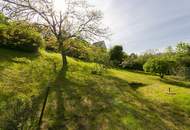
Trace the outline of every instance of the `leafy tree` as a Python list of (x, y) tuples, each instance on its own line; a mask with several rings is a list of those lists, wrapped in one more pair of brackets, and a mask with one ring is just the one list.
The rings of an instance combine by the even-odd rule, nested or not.
[(118, 66), (122, 63), (124, 54), (123, 49), (123, 47), (119, 45), (114, 46), (112, 49), (111, 49), (109, 53), (110, 53), (110, 59), (111, 63), (115, 66)]
[(89, 61), (89, 56), (87, 48), (91, 47), (90, 46), (90, 44), (84, 40), (79, 39), (77, 38), (73, 38), (75, 39), (70, 39), (65, 42), (64, 48), (68, 48), (70, 51), (68, 52), (68, 56), (69, 56), (79, 59), (86, 61)]
[(169, 66), (170, 68), (168, 61), (164, 60), (166, 59), (157, 58), (154, 58), (150, 59), (145, 63), (143, 67), (146, 72), (157, 73), (159, 74), (162, 79), (166, 73), (167, 74), (169, 70)]
[(69, 51), (68, 49), (63, 49), (63, 44), (69, 39), (75, 37), (79, 37), (81, 38), (93, 40), (98, 38), (107, 36), (107, 28), (104, 28), (101, 23), (103, 16), (101, 12), (96, 10), (91, 6), (89, 6), (87, 2), (84, 0), (65, 0), (65, 9), (66, 10), (62, 11), (56, 9), (54, 4), (54, 0), (0, 0), (0, 2), (3, 12), (8, 16), (13, 19), (26, 20), (40, 25), (48, 28), (51, 32), (56, 38), (59, 45), (59, 52), (60, 52), (62, 56), (63, 68), (67, 68), (67, 61), (66, 57)]
[(108, 58), (109, 60), (107, 50), (103, 48), (94, 46), (92, 45), (88, 42), (84, 40), (76, 38), (72, 38), (74, 39), (70, 39), (67, 41), (66, 42), (64, 46), (67, 46), (64, 48), (69, 48), (70, 52), (69, 50), (68, 56), (74, 57), (75, 58), (80, 59), (84, 61), (93, 62), (104, 64), (108, 64)]
[(181, 42), (177, 44), (176, 49), (176, 53), (180, 56), (189, 55), (190, 57), (190, 43)]

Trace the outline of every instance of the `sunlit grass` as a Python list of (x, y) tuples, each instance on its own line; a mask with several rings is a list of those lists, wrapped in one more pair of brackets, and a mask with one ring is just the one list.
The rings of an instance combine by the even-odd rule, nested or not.
[[(44, 99), (43, 92), (50, 86), (50, 91), (43, 121), (44, 129), (50, 128), (54, 128), (55, 124), (62, 128), (58, 124), (64, 122), (61, 120), (57, 121), (59, 115), (63, 112), (66, 119), (66, 124), (69, 130), (76, 130), (83, 126), (87, 129), (94, 130), (128, 130), (160, 130), (164, 129), (173, 130), (188, 130), (190, 125), (190, 89), (189, 82), (180, 81), (178, 82), (169, 77), (161, 81), (159, 77), (146, 74), (113, 69), (103, 70), (102, 74), (93, 74), (92, 71), (102, 71), (98, 64), (92, 63), (88, 63), (70, 58), (68, 58), (69, 63), (69, 67), (65, 77), (60, 73), (61, 69), (61, 55), (54, 53), (48, 53), (42, 50), (41, 49), (39, 54), (28, 54), (1, 49), (0, 50), (0, 114), (0, 123), (5, 118), (11, 120), (12, 116), (10, 116), (13, 108), (9, 106), (12, 101), (18, 99), (24, 102), (29, 102), (33, 103), (33, 98), (36, 97), (38, 101), (37, 106), (38, 114), (40, 111)], [(171, 93), (167, 93), (169, 88), (171, 88)], [(34, 119), (38, 120), (39, 113)], [(10, 113), (5, 117), (5, 112)], [(66, 108), (64, 112), (63, 106)]]

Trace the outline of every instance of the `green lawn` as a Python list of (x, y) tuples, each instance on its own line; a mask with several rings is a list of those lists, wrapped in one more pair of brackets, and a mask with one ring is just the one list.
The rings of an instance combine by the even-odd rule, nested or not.
[[(93, 63), (86, 63), (69, 58), (69, 66), (67, 74), (60, 70), (61, 64), (61, 60), (60, 55), (53, 53), (48, 53), (44, 51), (40, 51), (40, 54), (36, 55), (29, 54), (0, 49), (0, 130), (14, 130), (15, 126), (28, 130), (33, 130), (38, 122), (40, 110), (41, 110), (44, 99), (44, 95), (49, 85), (50, 91), (48, 96), (48, 100), (43, 119), (42, 129), (61, 130), (65, 124), (69, 130), (154, 130), (190, 130), (190, 82), (179, 81), (171, 77), (167, 77), (161, 81), (159, 77), (141, 73), (113, 69), (109, 69), (100, 75), (95, 75), (91, 73), (96, 69), (98, 65)], [(171, 88), (171, 93), (167, 93), (169, 88)]]

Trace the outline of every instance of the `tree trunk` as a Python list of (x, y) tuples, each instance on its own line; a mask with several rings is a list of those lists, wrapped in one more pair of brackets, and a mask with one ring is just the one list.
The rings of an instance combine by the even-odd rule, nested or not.
[(59, 48), (59, 52), (61, 53), (62, 59), (62, 70), (67, 70), (67, 57), (65, 56), (67, 56), (65, 52), (64, 51), (63, 45), (64, 41), (65, 40), (61, 40), (61, 38), (58, 38)]
[(61, 53), (62, 59), (62, 70), (65, 70), (67, 67), (67, 59), (66, 55), (62, 49)]
[(163, 79), (164, 78), (164, 74), (162, 73), (160, 73), (160, 78)]

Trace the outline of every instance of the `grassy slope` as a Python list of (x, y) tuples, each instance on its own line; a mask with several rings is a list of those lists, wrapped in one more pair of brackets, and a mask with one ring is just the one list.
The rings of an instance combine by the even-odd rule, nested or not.
[[(47, 53), (42, 51), (39, 56), (32, 55), (0, 49), (0, 126), (11, 120), (11, 122), (13, 117), (12, 102), (16, 99), (18, 99), (35, 109), (32, 111), (39, 111), (44, 98), (43, 94), (47, 87), (47, 86), (51, 86), (44, 118), (43, 125), (44, 129), (48, 128), (57, 129), (61, 129), (64, 115), (67, 126), (70, 130), (80, 129), (101, 130), (124, 130), (128, 129), (133, 130), (162, 130), (166, 129), (171, 130), (190, 130), (190, 82), (179, 82), (170, 78), (161, 81), (158, 77), (137, 73), (112, 69), (101, 75), (94, 75), (90, 72), (98, 65), (77, 61), (69, 58), (69, 69), (66, 74), (60, 71), (60, 55)], [(171, 88), (172, 93), (168, 94), (168, 88)], [(26, 114), (25, 118), (31, 114)], [(65, 114), (63, 112), (65, 107)], [(22, 112), (21, 115), (25, 115)]]

